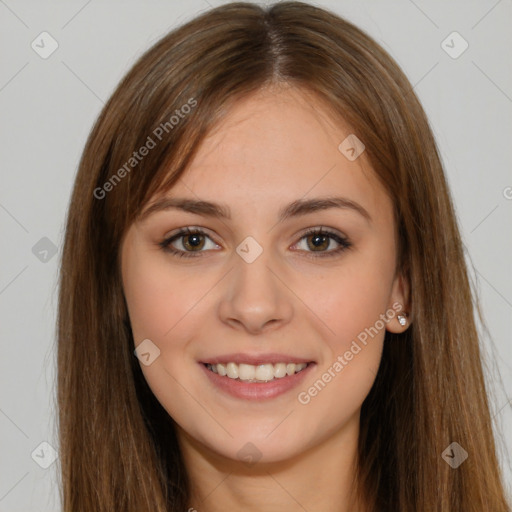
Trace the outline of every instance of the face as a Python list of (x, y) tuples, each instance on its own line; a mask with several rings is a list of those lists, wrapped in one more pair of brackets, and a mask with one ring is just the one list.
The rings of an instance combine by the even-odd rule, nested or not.
[[(341, 123), (330, 120), (321, 105), (303, 91), (289, 89), (261, 91), (238, 103), (203, 143), (191, 165), (172, 189), (152, 199), (145, 208), (147, 215), (131, 226), (123, 239), (121, 257), (123, 284), (134, 338), (143, 374), (157, 399), (176, 422), (179, 432), (207, 451), (236, 461), (248, 456), (263, 462), (284, 461), (358, 426), (360, 408), (373, 383), (380, 361), (385, 331), (402, 331), (395, 312), (404, 304), (406, 285), (395, 271), (396, 241), (392, 204), (362, 153), (358, 158), (337, 148), (352, 131)], [(213, 214), (214, 209), (177, 207), (177, 198), (218, 204), (225, 216)], [(307, 201), (342, 198), (317, 209)]]

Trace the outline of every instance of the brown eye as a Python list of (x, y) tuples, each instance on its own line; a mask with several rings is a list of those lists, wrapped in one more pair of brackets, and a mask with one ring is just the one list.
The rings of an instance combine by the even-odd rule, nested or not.
[[(180, 257), (199, 257), (208, 250), (203, 250), (208, 240), (210, 240), (215, 248), (216, 245), (208, 234), (199, 229), (194, 229), (186, 228), (164, 240), (158, 244), (164, 251)], [(316, 228), (310, 230), (301, 237), (300, 241), (306, 240), (306, 249), (299, 249), (310, 257), (327, 257), (334, 256), (351, 247), (353, 245), (347, 239), (334, 232), (328, 231)], [(339, 245), (333, 249), (328, 250), (332, 242)]]
[[(315, 234), (307, 237), (308, 243), (308, 247), (312, 249), (314, 252), (318, 249), (321, 251), (328, 248), (330, 243), (331, 239), (330, 237), (322, 234)], [(309, 239), (311, 242), (310, 244)]]
[(194, 234), (189, 234), (182, 236), (183, 240), (182, 245), (188, 250), (194, 251), (202, 249), (205, 243), (203, 235), (198, 233), (192, 233)]
[[(305, 239), (306, 241), (304, 252), (309, 253), (309, 257), (328, 257), (336, 255), (349, 248), (353, 245), (349, 242), (347, 238), (343, 237), (336, 233), (322, 229), (315, 228), (308, 231), (302, 236), (301, 240)], [(332, 250), (327, 250), (332, 242), (339, 245)]]
[[(207, 240), (212, 240), (204, 231), (197, 229), (191, 229), (187, 228), (166, 239), (159, 243), (160, 247), (166, 252), (182, 257), (193, 257), (200, 256), (203, 251)], [(214, 248), (216, 244), (212, 241)]]

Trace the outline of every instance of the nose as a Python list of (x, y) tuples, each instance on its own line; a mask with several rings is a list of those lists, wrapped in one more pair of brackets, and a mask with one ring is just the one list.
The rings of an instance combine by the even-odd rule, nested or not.
[(293, 314), (292, 293), (286, 285), (286, 279), (279, 267), (271, 262), (264, 251), (254, 262), (248, 263), (241, 258), (235, 262), (235, 266), (224, 281), (223, 288), (218, 310), (221, 321), (236, 329), (245, 331), (254, 335), (279, 328), (291, 321)]

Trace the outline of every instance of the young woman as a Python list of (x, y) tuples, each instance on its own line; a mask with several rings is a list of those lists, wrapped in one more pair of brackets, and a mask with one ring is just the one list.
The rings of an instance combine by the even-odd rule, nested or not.
[(509, 510), (501, 482), (462, 245), (446, 180), (429, 124), (408, 80), (390, 56), (360, 29), (328, 11), (300, 2), (283, 2), (266, 8), (239, 2), (212, 9), (167, 35), (139, 59), (109, 99), (92, 131), (82, 157), (70, 205), (62, 262), (59, 313), (58, 388), (63, 511), (67, 512), (223, 510), (349, 512), (504, 512)]

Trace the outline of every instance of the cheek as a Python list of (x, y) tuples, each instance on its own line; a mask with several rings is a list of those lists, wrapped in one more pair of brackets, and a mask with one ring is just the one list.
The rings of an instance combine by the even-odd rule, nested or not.
[(192, 312), (206, 290), (206, 285), (203, 280), (192, 279), (184, 273), (171, 272), (169, 268), (156, 261), (144, 265), (135, 263), (127, 267), (124, 282), (124, 287), (135, 343), (145, 338), (154, 339), (164, 343), (167, 338), (172, 337), (172, 333), (182, 320)]
[(158, 261), (148, 259), (142, 264), (143, 258), (134, 257), (127, 261), (123, 275), (124, 291), (128, 308), (135, 347), (148, 338), (158, 347), (159, 353), (148, 365), (141, 363), (141, 369), (147, 383), (155, 396), (172, 417), (180, 417), (179, 412), (190, 408), (190, 396), (179, 383), (186, 383), (189, 369), (183, 363), (187, 344), (193, 337), (194, 326), (200, 325), (198, 318), (206, 313), (201, 310), (200, 298), (207, 292), (207, 286), (203, 280), (191, 279), (190, 275), (170, 271), (169, 267)]
[(393, 278), (393, 272), (392, 259), (388, 262), (375, 258), (364, 258), (357, 262), (355, 257), (352, 265), (340, 268), (338, 272), (331, 272), (328, 279), (317, 281), (315, 287), (312, 282), (302, 288), (301, 296), (320, 320), (319, 325), (323, 325), (322, 331), (332, 350), (346, 350), (352, 340), (356, 339), (359, 334), (377, 325), (377, 329), (383, 331), (384, 324), (379, 320), (381, 315), (385, 313), (388, 307)]
[(333, 303), (326, 320), (335, 334), (324, 338), (324, 349), (322, 353), (322, 359), (311, 376), (298, 391), (297, 400), (308, 416), (325, 419), (322, 427), (328, 432), (334, 432), (356, 415), (374, 383), (381, 359), (385, 330), (385, 324), (378, 316), (386, 311), (382, 306), (383, 302), (364, 294), (356, 293), (338, 297), (337, 303)]
[[(308, 287), (303, 289), (307, 304), (314, 304), (314, 310), (320, 320), (317, 324), (323, 326), (319, 345), (323, 344), (322, 358), (315, 374), (302, 388), (303, 395), (298, 397), (300, 403), (304, 405), (311, 404), (310, 412), (315, 410), (320, 414), (334, 415), (340, 421), (358, 409), (370, 390), (375, 378), (381, 359), (386, 324), (383, 319), (389, 304), (389, 298), (393, 277), (393, 259), (383, 261), (376, 251), (374, 258), (367, 258), (335, 273), (318, 288)], [(310, 290), (309, 296), (306, 290)]]
[(154, 394), (171, 414), (185, 406), (189, 398), (177, 382), (185, 383), (189, 377), (190, 367), (187, 357), (188, 346), (197, 336), (197, 332), (208, 314), (208, 303), (206, 295), (218, 279), (210, 279), (206, 274), (198, 277), (197, 272), (177, 271), (156, 258), (147, 258), (142, 265), (143, 258), (136, 257), (127, 262), (124, 283), (124, 288), (135, 346), (139, 345), (144, 339), (149, 339), (158, 347), (159, 355), (150, 365), (141, 367), (146, 379)]

